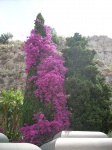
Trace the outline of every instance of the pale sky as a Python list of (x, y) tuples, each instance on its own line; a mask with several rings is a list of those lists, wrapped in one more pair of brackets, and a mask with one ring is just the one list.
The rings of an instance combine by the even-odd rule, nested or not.
[(109, 36), (108, 37), (112, 38), (112, 0), (0, 0), (0, 34), (9, 32), (13, 34), (15, 39), (21, 40), (25, 40), (27, 36), (31, 35), (30, 34), (30, 32), (34, 27), (34, 21), (38, 13), (42, 14), (45, 20), (45, 24), (50, 26), (54, 28), (57, 32), (57, 34), (63, 36), (67, 37), (69, 36), (73, 36), (76, 31), (84, 36), (103, 35)]

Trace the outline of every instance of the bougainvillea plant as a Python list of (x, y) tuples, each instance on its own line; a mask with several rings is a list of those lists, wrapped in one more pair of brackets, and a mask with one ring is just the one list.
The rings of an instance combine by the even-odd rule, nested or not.
[(24, 48), (26, 55), (26, 70), (27, 76), (26, 85), (26, 89), (24, 97), (23, 106), (23, 115), (22, 120), (23, 126), (21, 129), (21, 134), (22, 132), (24, 142), (29, 142), (40, 146), (41, 145), (46, 142), (52, 139), (54, 135), (60, 131), (67, 129), (68, 129), (70, 124), (69, 119), (70, 113), (66, 108), (66, 97), (64, 88), (64, 84), (66, 69), (63, 65), (64, 59), (63, 61), (63, 57), (58, 54), (56, 45), (52, 42), (51, 37), (52, 39), (50, 32), (51, 31), (50, 27), (44, 25), (44, 20), (41, 14), (39, 13), (36, 18), (34, 30), (31, 31), (31, 35), (30, 35), (25, 43)]

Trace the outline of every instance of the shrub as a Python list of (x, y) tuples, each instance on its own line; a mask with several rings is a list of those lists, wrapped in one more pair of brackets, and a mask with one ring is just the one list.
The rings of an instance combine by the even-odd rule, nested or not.
[(107, 133), (112, 128), (112, 124), (111, 119), (112, 121), (111, 106), (111, 99), (110, 101), (111, 93), (111, 89), (108, 84), (106, 84), (104, 77), (102, 77), (96, 66), (95, 62), (94, 61), (95, 51), (93, 50), (88, 50), (87, 47), (87, 43), (86, 39), (76, 32), (73, 37), (71, 37), (67, 38), (67, 44), (68, 48), (67, 48), (62, 51), (65, 59), (65, 66), (67, 67), (66, 82), (66, 90), (68, 98), (67, 103), (67, 105), (69, 109), (72, 113), (71, 120), (71, 126), (72, 130), (84, 130), (97, 131), (101, 131)]
[(1, 129), (3, 133), (7, 135), (10, 140), (11, 141), (18, 140), (19, 135), (20, 121), (22, 105), (23, 101), (23, 97), (20, 90), (15, 91), (12, 89), (7, 90), (9, 91), (2, 90), (0, 94), (0, 111), (1, 117), (0, 115)]
[(10, 39), (14, 36), (10, 33), (5, 33), (1, 35), (0, 38), (0, 43), (3, 44), (7, 44), (9, 40)]

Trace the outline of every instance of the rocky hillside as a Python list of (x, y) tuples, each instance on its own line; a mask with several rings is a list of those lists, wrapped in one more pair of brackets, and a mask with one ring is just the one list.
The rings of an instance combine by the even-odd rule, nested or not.
[[(25, 55), (23, 51), (21, 51), (21, 46), (22, 48), (23, 43), (19, 41), (15, 41), (17, 42), (13, 42), (7, 45), (0, 45), (0, 90), (3, 89), (9, 89), (13, 87), (15, 89), (22, 89), (24, 92), (25, 84), (24, 80), (26, 76), (25, 71)], [(94, 36), (88, 38), (88, 46), (91, 50), (92, 49), (96, 50), (97, 53), (95, 58), (98, 62), (98, 67), (99, 69), (106, 78), (106, 80), (111, 86), (112, 84), (112, 39), (111, 39), (106, 36)]]
[(98, 63), (98, 67), (101, 72), (106, 78), (107, 84), (108, 82), (111, 86), (112, 84), (112, 39), (107, 37), (108, 36), (91, 36), (93, 37), (89, 37), (88, 40), (88, 45), (89, 49), (94, 49), (97, 53), (95, 59), (96, 59)]
[(12, 88), (16, 89), (20, 89), (24, 90), (24, 85), (25, 87), (24, 81), (25, 75), (26, 77), (25, 72), (25, 56), (23, 51), (21, 51), (21, 46), (22, 48), (23, 43), (19, 41), (18, 41), (11, 43), (7, 45), (0, 45), (0, 89), (6, 89), (4, 90)]

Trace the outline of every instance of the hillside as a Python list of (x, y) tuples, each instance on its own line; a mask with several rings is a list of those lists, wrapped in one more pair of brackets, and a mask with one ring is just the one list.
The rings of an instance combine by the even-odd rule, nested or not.
[[(7, 45), (0, 45), (0, 84), (0, 89), (9, 89), (13, 87), (15, 89), (22, 89), (24, 92), (25, 84), (24, 80), (26, 76), (25, 71), (25, 55), (23, 51), (21, 51), (21, 46), (22, 48), (23, 43), (19, 41), (15, 41), (17, 42), (12, 42)], [(94, 49), (97, 53), (95, 59), (96, 59), (98, 63), (98, 67), (101, 72), (106, 78), (107, 84), (108, 82), (111, 86), (112, 84), (112, 39), (111, 39), (106, 36), (94, 36), (88, 38), (88, 45), (89, 49)]]
[(1, 64), (0, 69), (0, 89), (11, 89), (9, 88), (19, 89), (17, 88), (24, 90), (24, 85), (25, 87), (24, 81), (25, 75), (26, 77), (25, 70), (25, 56), (23, 51), (21, 51), (21, 48), (23, 44), (23, 42), (17, 41), (15, 42), (10, 43), (7, 45), (0, 45), (0, 66)]
[(94, 49), (97, 53), (95, 59), (96, 59), (98, 63), (98, 67), (101, 72), (106, 78), (106, 82), (110, 84), (111, 86), (112, 84), (112, 39), (107, 37), (108, 36), (91, 36), (93, 37), (89, 37), (88, 40), (88, 45), (89, 49)]

